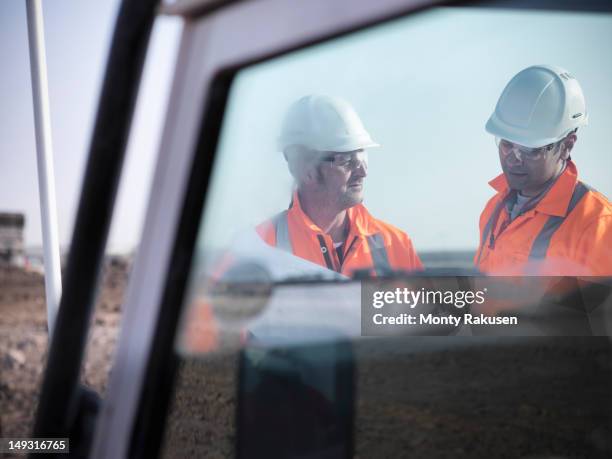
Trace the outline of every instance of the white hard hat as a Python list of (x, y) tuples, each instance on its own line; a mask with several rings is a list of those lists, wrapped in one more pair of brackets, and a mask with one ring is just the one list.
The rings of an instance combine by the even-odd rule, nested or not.
[(309, 95), (301, 98), (292, 104), (287, 113), (282, 126), (281, 133), (278, 143), (279, 150), (283, 151), (288, 147), (294, 145), (301, 145), (319, 151), (345, 152), (380, 146), (370, 136), (364, 127), (358, 115), (349, 103), (340, 98), (322, 95)]
[(586, 125), (588, 121), (583, 92), (577, 80), (563, 68), (546, 65), (537, 65), (526, 68), (514, 76), (507, 85), (499, 98), (494, 112), (489, 119), (485, 128), (488, 133), (521, 145), (534, 148), (544, 146), (561, 140), (576, 128)]

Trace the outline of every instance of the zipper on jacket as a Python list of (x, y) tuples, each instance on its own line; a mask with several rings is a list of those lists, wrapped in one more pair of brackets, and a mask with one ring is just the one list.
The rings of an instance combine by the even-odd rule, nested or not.
[(329, 249), (326, 244), (324, 236), (318, 233), (317, 238), (319, 242), (321, 251), (328, 269), (338, 272), (340, 272), (340, 271), (336, 269), (332, 260)]
[(355, 247), (355, 244), (358, 238), (359, 237), (355, 236), (348, 247), (344, 253), (343, 262), (340, 267), (340, 273), (342, 270), (343, 266), (346, 262), (348, 260), (349, 256)]
[(495, 245), (495, 243), (497, 240), (501, 235), (505, 229), (509, 226), (510, 222), (509, 220), (505, 220), (501, 225), (499, 231), (495, 237), (494, 232), (495, 231), (491, 231), (488, 248), (490, 249), (494, 249)]

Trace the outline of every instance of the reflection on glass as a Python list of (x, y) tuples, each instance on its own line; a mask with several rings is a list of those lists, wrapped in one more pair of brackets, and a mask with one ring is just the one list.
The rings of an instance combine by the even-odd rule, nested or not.
[[(528, 260), (534, 232), (508, 249), (501, 245), (512, 224), (501, 230), (506, 213), (517, 222), (533, 192), (552, 191), (532, 186), (530, 173), (544, 162), (566, 156), (564, 168), (549, 168), (559, 181), (572, 170), (568, 153), (580, 168), (580, 177), (606, 195), (612, 194), (612, 154), (607, 127), (612, 125), (612, 64), (604, 44), (612, 42), (611, 15), (468, 8), (438, 8), (239, 70), (231, 89), (198, 240), (179, 345), (185, 359), (166, 442), (166, 451), (196, 452), (232, 455), (237, 444), (244, 454), (271, 447), (286, 452), (299, 445), (303, 455), (353, 451), (357, 457), (500, 457), (607, 457), (612, 453), (610, 415), (612, 370), (609, 339), (566, 335), (610, 335), (612, 297), (608, 280), (599, 278), (474, 277), (474, 254), (479, 268), (492, 272), (494, 247), (500, 247), (518, 264)], [(517, 122), (528, 104), (513, 94), (512, 76), (531, 67), (530, 88), (548, 74), (554, 85), (579, 81), (586, 103), (585, 117), (576, 116), (556, 136), (531, 138), (502, 130)], [(402, 288), (453, 297), (430, 305), (436, 317), (449, 320), (437, 331), (453, 337), (408, 336), (404, 329), (384, 337), (361, 338), (363, 313), (383, 292)], [(497, 198), (482, 209), (495, 193), (487, 182), (502, 172), (516, 198), (493, 226), (493, 248), (482, 234)], [(360, 254), (349, 244), (367, 218), (352, 218), (356, 206), (395, 226), (383, 235), (382, 252), (364, 236)], [(455, 328), (451, 321), (480, 313), (497, 317), (518, 316), (522, 330), (480, 325)], [(376, 264), (376, 253), (394, 269), (414, 272), (423, 263), (424, 277), (391, 276)], [(547, 258), (584, 262), (558, 249), (558, 230), (551, 238)], [(337, 362), (354, 364), (352, 383), (343, 380)], [(349, 416), (340, 409), (353, 406), (355, 415), (351, 438), (343, 429)], [(604, 259), (610, 245), (585, 260), (589, 269)], [(378, 312), (389, 317), (406, 311), (387, 302)], [(186, 451), (183, 432), (199, 441), (198, 448)], [(467, 293), (483, 293), (484, 302), (467, 305)], [(290, 212), (300, 212), (301, 226), (291, 219)], [(313, 191), (305, 199), (299, 185)], [(355, 274), (368, 281), (347, 281)], [(347, 344), (346, 352), (336, 352), (340, 343)], [(582, 255), (595, 251), (586, 243)], [(489, 117), (497, 123), (484, 128)], [(308, 117), (321, 108), (321, 116)]]
[[(426, 12), (305, 49), (240, 70), (233, 80), (202, 220), (184, 321), (182, 350), (202, 351), (244, 345), (252, 335), (278, 343), (310, 341), (313, 336), (359, 337), (363, 300), (359, 284), (343, 282), (353, 278), (423, 275), (464, 276), (482, 272), (505, 275), (610, 275), (612, 208), (604, 196), (612, 191), (612, 154), (604, 126), (612, 123), (612, 64), (600, 45), (611, 41), (612, 19), (609, 14), (558, 13), (474, 8), (435, 8)], [(539, 306), (541, 297), (526, 301), (514, 282), (509, 280), (507, 300), (513, 313)], [(580, 177), (604, 194), (585, 189), (570, 213), (568, 208), (577, 182), (575, 164), (580, 164)], [(489, 295), (484, 310), (498, 316), (500, 299)]]
[(486, 130), (498, 140), (499, 155), (503, 173), (491, 182), (497, 193), (488, 203), (481, 216), (481, 240), (475, 262), (480, 270), (493, 274), (612, 276), (612, 204), (607, 198), (579, 180), (577, 168), (570, 155), (578, 139), (578, 130), (587, 125), (588, 117), (584, 93), (578, 81), (565, 69), (548, 65), (535, 65), (524, 69), (513, 77), (502, 92), (496, 107), (486, 125)]

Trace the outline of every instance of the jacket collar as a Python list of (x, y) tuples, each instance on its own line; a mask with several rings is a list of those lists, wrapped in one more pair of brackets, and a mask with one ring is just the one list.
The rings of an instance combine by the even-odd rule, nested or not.
[[(578, 180), (577, 175), (578, 175), (576, 165), (570, 160), (568, 160), (565, 169), (550, 189), (540, 200), (534, 208), (535, 211), (549, 215), (562, 217), (566, 216), (568, 206), (575, 186)], [(488, 183), (505, 198), (510, 191), (505, 175), (502, 173), (494, 179)]]
[[(358, 204), (346, 210), (347, 212), (350, 224), (349, 235), (354, 234), (365, 236), (371, 235), (377, 231), (372, 226), (373, 218), (363, 204)], [(323, 233), (320, 227), (318, 227), (302, 209), (297, 191), (294, 191), (288, 213), (291, 218), (294, 218), (313, 231), (319, 233)]]

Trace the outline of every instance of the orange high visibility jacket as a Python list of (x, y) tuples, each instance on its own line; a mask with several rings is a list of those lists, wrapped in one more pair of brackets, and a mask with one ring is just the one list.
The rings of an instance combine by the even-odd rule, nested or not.
[(503, 174), (491, 181), (490, 185), (499, 192), (487, 204), (480, 218), (480, 245), (474, 260), (476, 267), (485, 273), (510, 275), (527, 274), (550, 275), (573, 275), (612, 276), (612, 205), (607, 198), (578, 180), (576, 166), (572, 161), (568, 161), (566, 168), (547, 193), (532, 209), (528, 209), (511, 221), (509, 217), (509, 203), (512, 193)]
[(330, 236), (322, 231), (303, 211), (300, 205), (297, 193), (294, 194), (290, 208), (258, 226), (256, 230), (266, 243), (291, 252), (297, 256), (349, 276), (357, 270), (367, 269), (380, 275), (391, 270), (422, 270), (423, 266), (407, 234), (395, 227), (373, 217), (361, 203), (347, 210), (350, 224), (349, 234), (342, 248), (343, 259), (341, 263)]

